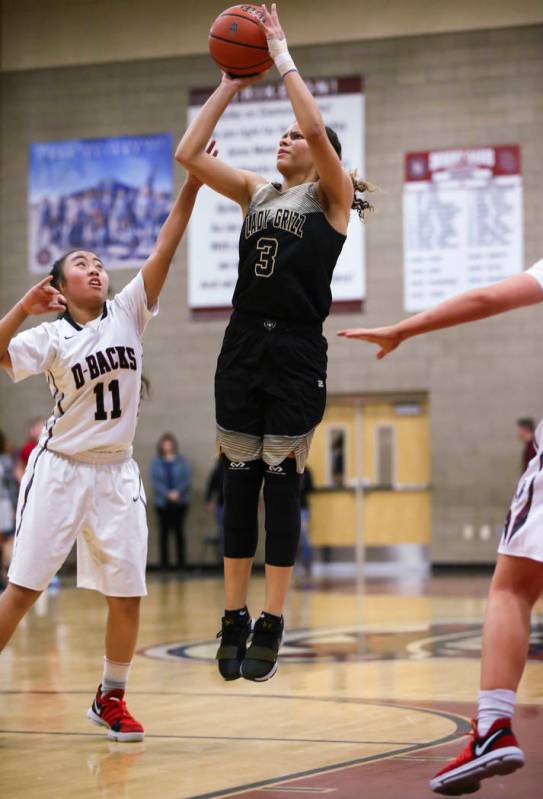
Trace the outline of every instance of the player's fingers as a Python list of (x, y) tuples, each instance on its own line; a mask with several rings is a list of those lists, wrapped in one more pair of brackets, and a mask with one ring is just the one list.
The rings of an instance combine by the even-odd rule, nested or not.
[(36, 283), (36, 288), (40, 288), (45, 286), (52, 281), (53, 277), (52, 275), (48, 275), (42, 279), (37, 285)]

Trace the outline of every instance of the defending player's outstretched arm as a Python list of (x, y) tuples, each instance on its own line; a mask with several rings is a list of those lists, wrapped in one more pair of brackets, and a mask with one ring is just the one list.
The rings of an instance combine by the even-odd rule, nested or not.
[(48, 275), (37, 284), (31, 288), (17, 304), (0, 320), (0, 366), (6, 369), (11, 369), (11, 361), (8, 351), (9, 344), (20, 326), (29, 315), (40, 315), (52, 312), (63, 312), (66, 308), (66, 301), (63, 295), (56, 289), (50, 285), (53, 276)]
[[(197, 194), (202, 185), (202, 181), (192, 174), (188, 174), (175, 201), (171, 210), (160, 231), (156, 241), (154, 249), (142, 268), (142, 275), (144, 283), (148, 307), (153, 307), (157, 301), (167, 276), (171, 262), (188, 224), (193, 209)], [(215, 141), (211, 140), (208, 145), (206, 151), (210, 158), (216, 157)]]
[[(485, 288), (466, 292), (444, 301), (432, 308), (391, 326), (371, 329), (349, 329), (338, 331), (338, 336), (363, 340), (376, 344), (379, 348), (376, 358), (381, 359), (399, 346), (405, 339), (428, 332), (479, 320), (515, 309), (543, 302), (542, 284), (537, 277), (525, 273), (504, 280)], [(541, 274), (541, 278), (543, 282), (543, 262), (539, 261)]]

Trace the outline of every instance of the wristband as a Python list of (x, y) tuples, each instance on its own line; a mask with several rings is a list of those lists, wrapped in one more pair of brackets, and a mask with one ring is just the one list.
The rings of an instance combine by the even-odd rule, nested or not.
[(270, 54), (282, 78), (286, 73), (296, 69), (294, 62), (288, 50), (287, 42), (285, 38), (281, 39), (272, 38), (267, 41)]

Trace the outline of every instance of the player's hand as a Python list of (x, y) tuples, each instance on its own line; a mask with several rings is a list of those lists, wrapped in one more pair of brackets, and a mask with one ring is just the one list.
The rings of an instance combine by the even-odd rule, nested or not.
[(20, 305), (27, 315), (39, 315), (51, 312), (62, 312), (66, 310), (67, 303), (65, 298), (57, 289), (50, 285), (53, 277), (49, 274), (28, 291), (20, 301)]
[[(185, 184), (194, 190), (197, 191), (202, 187), (203, 183), (201, 180), (191, 173), (188, 173), (186, 179)], [(213, 156), (213, 157), (217, 157), (219, 152), (216, 146), (216, 140), (212, 139), (207, 146), (205, 152)]]
[(277, 12), (277, 7), (275, 3), (271, 3), (271, 11), (268, 10), (266, 4), (262, 4), (261, 7), (265, 18), (261, 24), (265, 32), (268, 42), (273, 39), (282, 40), (286, 38), (285, 34), (280, 24)]
[(261, 80), (267, 74), (268, 70), (250, 77), (233, 77), (224, 72), (222, 73), (221, 86), (227, 87), (227, 89), (236, 93), (249, 86)]
[(376, 344), (379, 348), (376, 358), (380, 360), (398, 347), (404, 339), (394, 326), (386, 327), (370, 329), (358, 328), (360, 329), (350, 329), (342, 330), (337, 333), (338, 336), (353, 339), (357, 339)]

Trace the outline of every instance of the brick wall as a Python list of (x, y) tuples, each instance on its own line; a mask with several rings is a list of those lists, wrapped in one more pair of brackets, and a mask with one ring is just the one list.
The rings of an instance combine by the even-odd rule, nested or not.
[[(436, 562), (493, 560), (496, 540), (466, 542), (461, 535), (464, 524), (496, 526), (502, 521), (517, 475), (520, 452), (515, 440), (514, 421), (518, 415), (542, 415), (543, 382), (541, 333), (542, 309), (538, 307), (410, 342), (385, 362), (377, 363), (369, 346), (337, 340), (334, 333), (344, 325), (388, 323), (402, 317), (402, 196), (403, 153), (410, 150), (466, 145), (520, 143), (523, 157), (526, 267), (543, 255), (543, 168), (541, 76), (543, 72), (543, 26), (300, 48), (294, 51), (301, 73), (310, 76), (363, 73), (367, 85), (366, 176), (384, 189), (375, 199), (377, 211), (367, 225), (368, 292), (365, 316), (333, 316), (325, 326), (330, 342), (329, 390), (333, 393), (411, 390), (429, 392), (432, 425), (433, 557)], [(0, 297), (3, 309), (14, 303), (30, 284), (26, 263), (26, 186), (28, 145), (33, 141), (168, 131), (181, 134), (185, 120), (188, 88), (211, 84), (217, 76), (207, 57), (192, 57), (2, 74), (2, 91)], [(213, 371), (224, 323), (191, 321), (186, 302), (186, 250), (182, 244), (161, 301), (161, 314), (147, 330), (144, 369), (152, 382), (152, 400), (143, 407), (134, 449), (144, 472), (157, 439), (165, 429), (176, 433), (195, 470), (194, 505), (188, 521), (192, 559), (199, 559), (201, 531), (213, 528), (200, 502), (206, 474), (213, 461)], [(27, 418), (51, 407), (43, 382), (36, 378), (14, 387), (0, 375), (0, 408), (3, 428), (19, 441)], [(122, 286), (132, 273), (113, 272), (114, 287)]]

